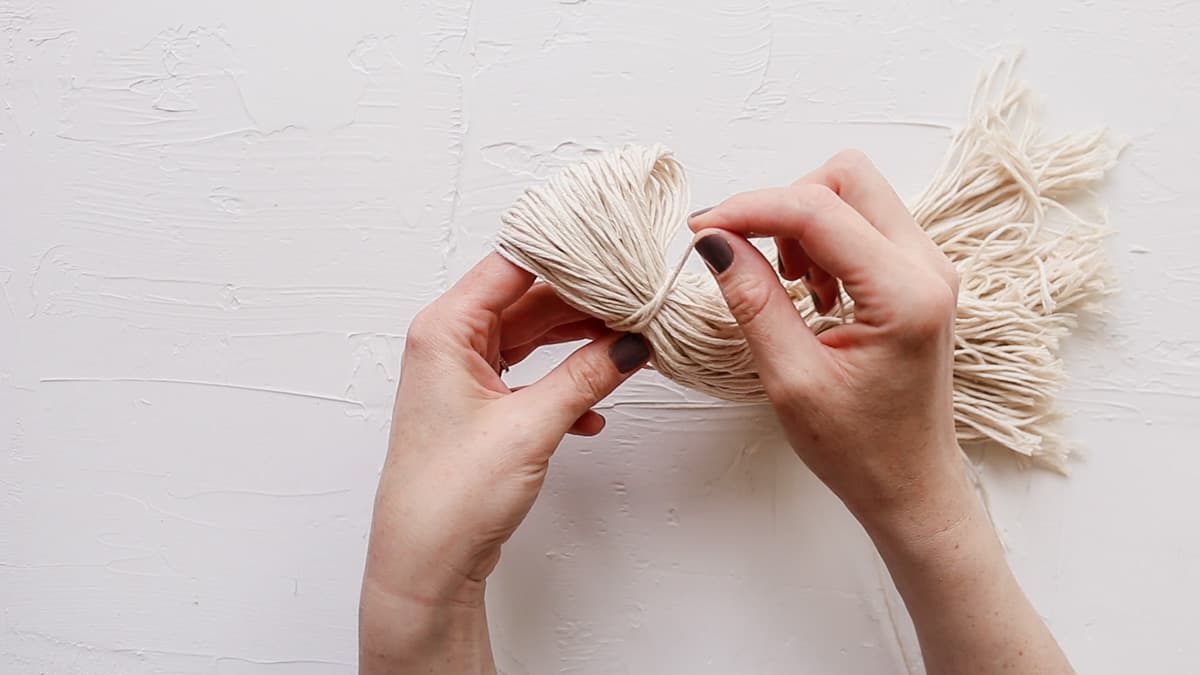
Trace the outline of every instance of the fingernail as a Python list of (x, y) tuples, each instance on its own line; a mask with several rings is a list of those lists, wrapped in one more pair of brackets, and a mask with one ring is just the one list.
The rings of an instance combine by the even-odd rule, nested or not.
[(726, 270), (733, 261), (733, 251), (721, 235), (712, 234), (706, 236), (695, 243), (694, 247), (701, 256), (714, 272), (718, 274)]
[(688, 217), (689, 220), (700, 216), (712, 210), (714, 207), (708, 207), (702, 208), (691, 213)]
[(620, 373), (624, 374), (636, 369), (646, 362), (650, 355), (650, 348), (648, 343), (642, 335), (629, 332), (616, 341), (609, 349), (609, 356)]

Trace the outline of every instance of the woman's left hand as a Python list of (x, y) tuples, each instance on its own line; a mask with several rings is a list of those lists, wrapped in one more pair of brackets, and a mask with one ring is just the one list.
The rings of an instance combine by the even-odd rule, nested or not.
[[(446, 659), (490, 662), (490, 653), (462, 654), (486, 647), (486, 622), (483, 618), (483, 582), (498, 562), (501, 547), (528, 513), (544, 481), (550, 457), (567, 432), (593, 436), (601, 430), (605, 420), (590, 409), (645, 363), (651, 354), (642, 336), (616, 333), (562, 302), (547, 285), (533, 285), (534, 277), (493, 252), (413, 320), (406, 340), (388, 450), (376, 499), (363, 587), (360, 627), (363, 672), (371, 672), (370, 664), (431, 665), (429, 657), (446, 667)], [(504, 364), (515, 364), (541, 345), (592, 339), (536, 383), (511, 390), (499, 376)], [(447, 640), (459, 646), (452, 649), (438, 643)]]

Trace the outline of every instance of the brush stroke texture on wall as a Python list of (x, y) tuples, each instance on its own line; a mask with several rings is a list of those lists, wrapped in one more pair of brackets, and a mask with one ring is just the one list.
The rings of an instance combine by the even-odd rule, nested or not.
[[(991, 506), (1021, 579), (1082, 673), (1200, 671), (1194, 600), (1200, 596), (1200, 318), (1200, 176), (1193, 151), (1200, 141), (1200, 7), (1192, 3), (842, 3), (764, 0), (316, 2), (0, 0), (0, 671), (73, 675), (354, 673), (356, 592), (405, 330), (414, 313), (484, 253), (500, 213), (523, 187), (591, 151), (630, 141), (666, 141), (689, 167), (697, 207), (746, 188), (789, 181), (843, 146), (864, 148), (906, 195), (922, 187), (961, 117), (976, 73), (1015, 45), (1026, 46), (1024, 74), (1043, 93), (1051, 130), (1107, 124), (1132, 144), (1102, 195), (1117, 233), (1110, 247), (1123, 291), (1069, 348), (1068, 429), (1087, 452), (1070, 479), (1018, 469), (1004, 458), (980, 458)], [(598, 439), (569, 441), (557, 454), (542, 499), (507, 549), (488, 591), (497, 661), (503, 673), (675, 673), (914, 672), (921, 666), (909, 623), (863, 533), (782, 444), (764, 409), (716, 405), (645, 373), (606, 404), (610, 428)], [(532, 378), (562, 351), (535, 358), (512, 378)]]

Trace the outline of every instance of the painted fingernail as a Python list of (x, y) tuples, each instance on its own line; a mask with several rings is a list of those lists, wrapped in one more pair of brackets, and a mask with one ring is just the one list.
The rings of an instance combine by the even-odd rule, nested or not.
[(640, 334), (628, 333), (616, 341), (609, 349), (609, 355), (619, 372), (624, 374), (636, 369), (648, 360), (650, 353), (649, 343)]
[(695, 243), (694, 247), (713, 271), (718, 274), (726, 270), (733, 261), (733, 251), (721, 235), (712, 234), (706, 236)]
[(714, 207), (708, 207), (702, 208), (691, 213), (688, 217), (689, 220), (700, 216), (711, 211)]

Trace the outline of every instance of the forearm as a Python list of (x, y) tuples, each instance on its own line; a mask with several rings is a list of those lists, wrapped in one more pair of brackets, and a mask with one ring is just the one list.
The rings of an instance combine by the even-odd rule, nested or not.
[(965, 481), (931, 498), (922, 509), (873, 522), (864, 522), (881, 554), (914, 621), (928, 673), (932, 675), (943, 673), (1073, 673), (1071, 666), (1014, 577), (980, 500)]
[(484, 606), (482, 585), (478, 590), (477, 600), (448, 605), (422, 598), (397, 595), (368, 578), (364, 581), (359, 616), (360, 675), (391, 675), (429, 673), (494, 675), (495, 671)]

